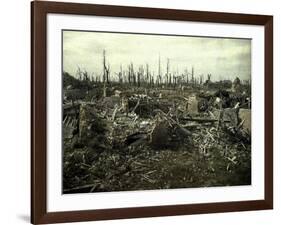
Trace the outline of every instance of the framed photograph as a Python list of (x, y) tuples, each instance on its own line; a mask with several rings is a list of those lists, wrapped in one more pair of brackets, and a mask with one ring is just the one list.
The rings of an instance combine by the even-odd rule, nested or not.
[(31, 222), (35, 224), (179, 215), (273, 209), (273, 16), (257, 15), (116, 6), (36, 1), (31, 3), (32, 38), (31, 61), (32, 140), (31, 155)]

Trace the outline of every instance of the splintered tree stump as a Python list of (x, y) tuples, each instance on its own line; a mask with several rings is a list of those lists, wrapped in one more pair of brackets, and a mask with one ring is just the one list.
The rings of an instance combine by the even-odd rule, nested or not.
[(81, 138), (85, 137), (84, 138), (88, 136), (89, 130), (88, 128), (92, 118), (91, 117), (91, 112), (93, 108), (94, 107), (89, 106), (85, 104), (81, 104), (80, 106), (79, 121), (79, 137)]
[(223, 110), (223, 121), (230, 121), (230, 124), (228, 125), (235, 127), (237, 126), (239, 121), (238, 118), (238, 109), (228, 108)]
[(153, 148), (158, 149), (165, 148), (168, 144), (170, 136), (169, 131), (168, 123), (165, 121), (158, 123), (154, 128), (151, 134), (151, 144)]
[(188, 112), (191, 114), (198, 114), (198, 101), (196, 97), (197, 96), (191, 96), (190, 98), (189, 96), (188, 107)]
[(244, 129), (250, 133), (251, 133), (251, 110), (249, 109), (240, 109), (239, 112), (239, 117), (242, 122), (244, 119), (243, 128)]

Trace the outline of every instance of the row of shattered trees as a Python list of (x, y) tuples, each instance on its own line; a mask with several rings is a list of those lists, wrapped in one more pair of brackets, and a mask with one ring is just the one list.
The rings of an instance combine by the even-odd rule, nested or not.
[[(241, 129), (243, 121), (239, 117), (239, 108), (235, 108), (236, 102), (240, 103), (241, 107), (248, 110), (250, 106), (249, 98), (250, 94), (249, 87), (240, 85), (235, 93), (225, 90), (225, 83), (209, 84), (200, 90), (193, 88), (177, 90), (165, 88), (136, 88), (112, 83), (106, 86), (106, 96), (104, 85), (85, 79), (79, 80), (64, 72), (64, 123), (63, 182), (63, 193), (70, 193), (140, 190), (197, 187), (243, 185), (251, 184), (251, 139), (249, 130)], [(188, 109), (186, 99), (195, 93), (198, 100), (198, 111), (192, 114)], [(124, 108), (124, 96), (126, 96), (127, 103)], [(116, 90), (124, 95), (116, 95)], [(217, 88), (216, 84), (223, 89)]]

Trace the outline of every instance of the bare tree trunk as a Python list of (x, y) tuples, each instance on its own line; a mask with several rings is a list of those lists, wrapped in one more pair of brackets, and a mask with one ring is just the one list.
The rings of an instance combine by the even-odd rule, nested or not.
[(110, 82), (110, 77), (109, 79), (110, 73), (110, 67), (109, 63), (107, 66), (106, 63), (106, 52), (107, 51), (103, 50), (103, 82), (106, 82), (108, 85)]
[(167, 67), (166, 76), (166, 80), (167, 86), (169, 83), (169, 86), (171, 82), (171, 78), (169, 76), (169, 58), (167, 58)]
[(146, 64), (146, 76), (145, 80), (146, 86), (149, 82), (149, 66), (150, 65)]
[(162, 82), (161, 69), (161, 60), (160, 55), (159, 53), (158, 67), (158, 72), (159, 80), (160, 86)]

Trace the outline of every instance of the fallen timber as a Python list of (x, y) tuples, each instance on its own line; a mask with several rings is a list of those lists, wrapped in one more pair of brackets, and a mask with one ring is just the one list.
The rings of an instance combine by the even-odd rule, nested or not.
[[(64, 103), (64, 127), (70, 132), (65, 132), (64, 148), (64, 193), (100, 192), (109, 191), (155, 189), (186, 187), (234, 185), (248, 184), (250, 179), (249, 160), (251, 154), (249, 134), (244, 129), (247, 118), (237, 119), (232, 117), (241, 116), (239, 111), (224, 109), (214, 110), (209, 107), (210, 113), (191, 114), (186, 106), (188, 98), (170, 100), (154, 97), (143, 99), (139, 97), (128, 98), (128, 110), (122, 107), (122, 97), (106, 97), (107, 105), (103, 99), (88, 101), (81, 100)], [(227, 111), (233, 111), (233, 115)]]
[[(181, 118), (181, 120), (190, 121), (192, 121), (200, 123), (210, 123), (219, 122), (219, 119), (205, 118), (196, 118), (188, 117), (185, 117)], [(226, 122), (227, 123), (231, 121), (227, 120), (223, 120), (223, 122)]]

